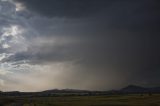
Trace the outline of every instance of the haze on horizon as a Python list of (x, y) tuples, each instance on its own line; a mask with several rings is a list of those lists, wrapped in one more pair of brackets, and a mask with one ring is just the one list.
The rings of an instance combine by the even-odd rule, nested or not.
[(66, 88), (74, 89), (97, 90), (104, 90), (117, 89), (125, 86), (131, 84), (150, 87), (160, 85), (160, 26), (160, 0), (0, 0), (0, 90), (5, 91), (38, 91), (57, 88), (61, 89)]

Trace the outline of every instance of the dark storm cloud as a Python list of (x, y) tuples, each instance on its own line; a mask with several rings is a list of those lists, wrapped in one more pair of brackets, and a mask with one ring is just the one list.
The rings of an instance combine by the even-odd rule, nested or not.
[[(92, 32), (93, 30), (91, 27), (97, 28), (103, 30), (102, 34), (106, 28), (114, 29), (131, 30), (135, 31), (140, 30), (148, 30), (157, 31), (159, 26), (160, 20), (159, 22), (160, 15), (159, 13), (160, 9), (160, 5), (159, 7), (160, 2), (156, 0), (151, 1), (151, 0), (140, 0), (132, 1), (134, 0), (129, 1), (125, 0), (120, 1), (116, 0), (110, 1), (112, 0), (99, 0), (101, 1), (93, 0), (67, 0), (69, 1), (63, 0), (40, 0), (42, 1), (36, 0), (18, 0), (18, 1), (23, 3), (29, 10), (34, 11), (34, 12), (48, 17), (71, 18), (77, 18), (84, 19), (88, 17), (90, 19), (87, 21), (92, 21), (93, 23), (92, 22), (93, 25), (88, 26), (87, 29), (91, 28)], [(99, 26), (97, 27), (94, 26)]]
[(94, 14), (98, 12), (104, 8), (107, 8), (105, 7), (109, 5), (114, 1), (108, 0), (101, 0), (97, 2), (97, 0), (67, 0), (45, 0), (47, 1), (41, 0), (42, 1), (36, 0), (18, 0), (16, 1), (23, 2), (28, 8), (29, 9), (39, 13), (43, 15), (46, 15), (50, 17), (67, 17), (72, 18), (85, 16), (89, 16)]
[[(113, 1), (99, 0), (101, 1), (93, 0), (66, 0), (68, 1), (62, 0), (47, 0), (43, 1), (35, 0), (20, 0), (18, 1), (23, 2), (28, 9), (48, 17), (60, 17), (58, 18), (66, 17), (72, 21), (63, 21), (59, 28), (55, 30), (47, 30), (47, 26), (51, 26), (56, 23), (49, 22), (45, 24), (39, 25), (42, 22), (35, 23), (36, 27), (40, 27), (44, 25), (46, 26), (46, 32), (42, 28), (41, 31), (45, 33), (42, 36), (46, 33), (53, 33), (58, 35), (71, 36), (77, 36), (81, 39), (83, 37), (88, 39), (88, 43), (84, 44), (79, 44), (82, 45), (77, 47), (81, 53), (85, 48), (84, 53), (85, 55), (88, 54), (85, 58), (90, 58), (88, 59), (94, 61), (94, 57), (102, 61), (104, 56), (104, 65), (109, 57), (112, 63), (112, 60), (115, 65), (117, 60), (120, 66), (126, 66), (126, 64), (133, 65), (144, 63), (149, 64), (152, 63), (145, 63), (150, 60), (154, 65), (153, 61), (158, 64), (158, 59), (155, 57), (159, 58), (159, 42), (158, 44), (160, 38), (158, 37), (159, 33), (160, 17), (159, 10), (160, 12), (160, 5), (159, 1), (155, 0), (127, 1), (128, 0), (118, 1), (115, 0)], [(78, 22), (71, 18), (79, 18)], [(76, 46), (74, 48), (70, 45), (73, 50), (76, 50)], [(91, 52), (95, 52), (94, 54), (90, 54)], [(89, 18), (88, 16), (93, 16)], [(82, 25), (79, 23), (84, 23)], [(101, 52), (96, 52), (99, 50)], [(62, 28), (61, 30), (58, 29)], [(141, 66), (136, 67), (142, 67)]]

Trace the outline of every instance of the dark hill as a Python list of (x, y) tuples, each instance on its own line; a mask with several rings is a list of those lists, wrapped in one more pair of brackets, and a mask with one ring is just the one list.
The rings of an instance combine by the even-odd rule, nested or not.
[(120, 92), (129, 93), (135, 93), (148, 92), (149, 90), (150, 89), (146, 88), (134, 85), (130, 85), (126, 87), (121, 89)]

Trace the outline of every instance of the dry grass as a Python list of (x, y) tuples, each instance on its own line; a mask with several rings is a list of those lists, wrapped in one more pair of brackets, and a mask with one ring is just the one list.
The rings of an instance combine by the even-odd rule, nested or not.
[(135, 94), (133, 95), (117, 95), (99, 96), (72, 96), (50, 97), (42, 97), (26, 98), (28, 97), (22, 98), (9, 97), (7, 98), (0, 98), (0, 102), (1, 104), (0, 106), (160, 106), (160, 94), (155, 94), (151, 96), (147, 95), (147, 94), (142, 96), (142, 95)]

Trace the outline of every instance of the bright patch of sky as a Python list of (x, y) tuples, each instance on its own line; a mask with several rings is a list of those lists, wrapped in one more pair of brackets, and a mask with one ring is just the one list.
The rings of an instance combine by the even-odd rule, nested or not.
[(27, 46), (28, 47), (26, 42), (27, 42), (26, 38), (24, 37), (25, 33), (26, 33), (24, 29), (26, 29), (20, 24), (24, 24), (26, 23), (23, 18), (24, 17), (18, 16), (17, 12), (24, 10), (24, 8), (21, 3), (16, 3), (11, 0), (0, 0), (0, 23), (2, 23), (0, 26), (0, 76), (4, 76), (0, 79), (0, 86), (5, 86), (5, 80), (8, 78), (3, 78), (6, 76), (10, 74), (17, 73), (16, 71), (27, 71), (31, 68), (29, 64), (27, 64), (27, 60), (22, 60), (14, 62), (7, 61), (3, 61), (5, 60), (11, 56), (13, 56), (17, 53), (22, 52), (27, 50)]

